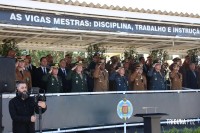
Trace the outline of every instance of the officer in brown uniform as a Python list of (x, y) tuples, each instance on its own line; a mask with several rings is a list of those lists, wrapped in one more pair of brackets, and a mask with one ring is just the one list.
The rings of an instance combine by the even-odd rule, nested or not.
[(32, 81), (30, 72), (26, 70), (25, 69), (25, 63), (23, 58), (18, 58), (18, 62), (19, 60), (18, 65), (16, 68), (16, 81), (22, 81), (26, 82), (28, 89), (31, 89), (32, 85)]
[(174, 62), (171, 66), (171, 70), (172, 69), (170, 73), (169, 72), (169, 76), (171, 81), (171, 89), (174, 90), (181, 90), (182, 88), (182, 75), (183, 74), (179, 73), (179, 65), (175, 63)]
[(95, 70), (93, 74), (94, 80), (94, 91), (108, 91), (109, 87), (108, 72), (105, 68), (105, 61), (106, 60), (102, 59), (100, 61), (96, 66)]
[(131, 85), (130, 90), (147, 90), (147, 82), (146, 78), (143, 74), (143, 69), (139, 66), (137, 66), (134, 72), (131, 74), (130, 79)]

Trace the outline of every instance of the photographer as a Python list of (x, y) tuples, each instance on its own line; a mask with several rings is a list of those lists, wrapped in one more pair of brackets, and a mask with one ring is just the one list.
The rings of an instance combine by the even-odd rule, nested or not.
[(28, 92), (26, 83), (24, 81), (20, 81), (16, 83), (17, 92), (16, 90), (16, 97), (10, 100), (9, 105), (9, 109), (10, 115), (13, 121), (12, 124), (13, 129), (13, 133), (35, 133), (35, 128), (36, 116), (34, 115), (35, 111), (37, 113), (39, 113), (39, 108), (41, 108), (43, 114), (46, 110), (46, 103), (42, 101), (40, 101), (37, 103), (35, 103), (34, 98), (30, 97)]

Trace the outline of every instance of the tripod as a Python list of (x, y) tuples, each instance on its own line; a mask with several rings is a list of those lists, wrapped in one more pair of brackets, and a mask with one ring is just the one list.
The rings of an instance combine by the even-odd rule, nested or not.
[[(39, 133), (42, 133), (42, 108), (37, 105), (38, 100), (36, 96), (34, 96), (35, 105), (35, 109), (36, 108), (40, 109), (38, 110), (39, 112), (38, 116), (39, 114)], [(35, 111), (34, 110), (34, 112), (35, 112)]]
[(39, 133), (42, 133), (42, 109), (43, 108), (39, 107)]

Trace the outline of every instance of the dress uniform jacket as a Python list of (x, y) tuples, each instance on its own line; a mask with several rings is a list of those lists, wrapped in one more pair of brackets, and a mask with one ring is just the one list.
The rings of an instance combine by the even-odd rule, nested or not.
[(82, 73), (82, 78), (77, 72), (70, 70), (67, 76), (67, 80), (71, 80), (72, 84), (72, 88), (71, 91), (74, 92), (88, 92), (87, 79), (86, 75)]
[(147, 75), (150, 79), (150, 90), (165, 90), (166, 89), (165, 86), (165, 79), (164, 74), (163, 74), (160, 72), (155, 71), (153, 67), (150, 71), (148, 71)]
[(182, 74), (181, 73), (172, 71), (172, 72), (169, 73), (169, 75), (171, 82), (171, 89), (174, 90), (181, 90), (182, 88)]
[(35, 87), (36, 85), (34, 74), (35, 74), (35, 70), (37, 69), (36, 66), (32, 65), (34, 64), (29, 64), (27, 68), (28, 71), (30, 72), (32, 80), (32, 86)]
[(139, 74), (135, 72), (130, 76), (130, 80), (131, 84), (130, 90), (147, 90), (147, 81), (145, 76), (143, 75), (139, 75)]
[(94, 80), (94, 91), (108, 91), (109, 87), (108, 73), (107, 70), (103, 70), (102, 72), (99, 68), (96, 68), (93, 74)]
[(50, 74), (45, 75), (43, 77), (43, 81), (47, 82), (47, 88), (46, 92), (49, 93), (62, 93), (63, 91), (62, 79), (58, 76), (57, 77), (57, 78), (54, 76)]
[(26, 82), (28, 89), (31, 89), (32, 85), (32, 80), (30, 72), (26, 70), (19, 71), (19, 69), (16, 69), (16, 80), (18, 81), (22, 81)]
[(114, 90), (121, 91), (128, 91), (129, 86), (128, 82), (128, 78), (126, 76), (122, 76), (116, 72), (113, 72), (110, 77), (109, 80), (110, 78), (110, 80), (115, 82), (115, 87), (116, 89)]

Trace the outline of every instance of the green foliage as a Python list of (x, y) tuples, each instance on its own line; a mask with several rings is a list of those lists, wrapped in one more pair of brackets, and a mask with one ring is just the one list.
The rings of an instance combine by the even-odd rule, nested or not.
[(37, 66), (39, 66), (40, 59), (41, 57), (45, 57), (49, 54), (51, 54), (53, 56), (54, 62), (54, 63), (58, 63), (60, 60), (64, 58), (64, 52), (56, 51), (46, 51), (40, 50), (42, 51), (34, 50), (30, 50), (28, 53), (31, 55), (32, 59), (32, 63)]
[(182, 133), (193, 133), (193, 129), (185, 128), (184, 128)]
[(167, 133), (179, 133), (179, 130), (174, 127)]
[(19, 54), (19, 49), (17, 45), (16, 46), (16, 41), (12, 39), (13, 40), (9, 40), (5, 39), (2, 41), (2, 44), (0, 44), (0, 55), (2, 56), (6, 56), (9, 50), (14, 50), (17, 54), (18, 56)]
[(195, 129), (194, 129), (193, 133), (200, 133), (200, 127), (199, 127)]
[(124, 54), (124, 57), (125, 59), (130, 58), (136, 60), (138, 60), (138, 52), (137, 52), (135, 47), (130, 47), (129, 49), (125, 50), (123, 54)]
[(189, 56), (192, 62), (197, 64), (198, 62), (198, 54), (200, 51), (200, 49), (191, 49), (193, 50), (188, 50), (187, 53)]
[(169, 57), (167, 51), (165, 51), (161, 49), (159, 50), (154, 50), (150, 52), (150, 56), (151, 56), (153, 60), (160, 60), (162, 63), (166, 61)]
[(88, 58), (87, 58), (89, 62), (92, 61), (92, 58), (95, 53), (96, 53), (100, 54), (100, 57), (104, 57), (104, 53), (106, 52), (106, 48), (105, 48), (102, 46), (95, 44), (97, 45), (92, 45), (88, 46), (87, 50), (86, 48), (88, 54)]
[(197, 129), (187, 128), (186, 127), (183, 129), (178, 129), (174, 127), (173, 128), (167, 131), (163, 131), (163, 133), (200, 133), (200, 127), (196, 128)]

